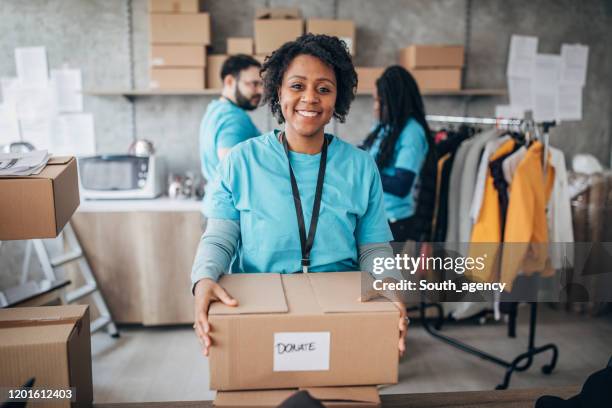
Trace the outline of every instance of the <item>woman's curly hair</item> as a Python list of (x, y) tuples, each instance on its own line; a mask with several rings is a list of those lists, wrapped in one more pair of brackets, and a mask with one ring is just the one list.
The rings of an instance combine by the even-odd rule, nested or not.
[(333, 116), (343, 123), (349, 110), (351, 102), (354, 98), (357, 85), (357, 75), (346, 44), (336, 37), (307, 33), (293, 41), (287, 42), (265, 59), (261, 72), (264, 85), (264, 91), (263, 102), (269, 104), (272, 113), (280, 125), (285, 120), (282, 113), (279, 98), (278, 91), (281, 86), (283, 77), (288, 67), (295, 57), (302, 55), (309, 55), (314, 56), (333, 68), (336, 77), (337, 87), (337, 97)]

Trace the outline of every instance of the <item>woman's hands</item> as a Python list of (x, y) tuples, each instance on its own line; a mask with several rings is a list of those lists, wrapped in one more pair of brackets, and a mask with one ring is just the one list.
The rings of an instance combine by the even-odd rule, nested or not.
[(202, 352), (204, 356), (208, 356), (212, 342), (210, 337), (211, 327), (208, 318), (208, 311), (211, 303), (215, 301), (220, 301), (229, 306), (238, 306), (238, 301), (230, 296), (220, 285), (211, 279), (205, 278), (197, 282), (194, 291), (194, 329), (202, 347)]
[[(403, 301), (398, 298), (397, 294), (383, 291), (376, 291), (372, 289), (360, 297), (359, 301), (365, 302), (378, 297), (384, 297), (391, 301), (398, 310), (400, 314), (398, 326), (399, 330), (399, 339), (398, 343), (399, 357), (401, 358), (404, 354), (406, 349), (405, 342), (409, 320), (407, 314), (406, 307)], [(387, 278), (385, 281), (392, 280)]]

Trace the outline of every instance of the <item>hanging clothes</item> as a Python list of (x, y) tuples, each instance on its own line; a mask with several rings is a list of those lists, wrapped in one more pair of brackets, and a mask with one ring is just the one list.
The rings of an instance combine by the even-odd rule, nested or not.
[[(484, 195), (482, 207), (477, 221), (472, 230), (470, 244), (469, 256), (474, 257), (483, 257), (484, 261), (484, 268), (471, 270), (467, 275), (473, 280), (478, 281), (490, 282), (494, 280), (497, 271), (495, 267), (497, 260), (502, 235), (501, 214), (498, 195), (494, 185), (494, 179), (489, 169), (486, 176)], [(504, 142), (491, 156), (491, 162), (511, 152), (514, 148), (515, 142), (511, 139)]]
[(528, 149), (524, 159), (519, 164), (510, 187), (510, 197), (503, 241), (507, 244), (503, 249), (501, 273), (500, 280), (506, 283), (508, 292), (512, 289), (513, 282), (520, 272), (527, 274), (539, 272), (544, 276), (552, 272), (546, 265), (548, 259), (548, 226), (546, 214), (546, 208), (552, 191), (555, 178), (555, 170), (547, 157), (546, 164), (546, 175), (543, 171), (543, 144), (537, 140)]
[(527, 149), (525, 146), (521, 146), (520, 148), (511, 155), (504, 161), (502, 166), (503, 168), (504, 177), (508, 184), (511, 183), (517, 168), (520, 163), (524, 158), (527, 151)]
[(465, 163), (459, 184), (461, 192), (457, 206), (457, 217), (458, 229), (457, 242), (469, 242), (474, 222), (470, 218), (470, 211), (472, 203), (480, 160), (486, 145), (490, 141), (499, 138), (499, 131), (495, 129), (491, 129), (481, 133), (473, 138), (474, 142), (470, 146), (465, 159)]
[(450, 154), (449, 158), (445, 160), (444, 164), (439, 170), (441, 177), (441, 183), (437, 200), (437, 211), (434, 231), (432, 240), (436, 242), (443, 242), (446, 236), (449, 211), (454, 207), (447, 205), (455, 199), (449, 194), (453, 184), (454, 179), (452, 175), (456, 173), (456, 167), (463, 163), (461, 151), (465, 149), (464, 145), (470, 141), (469, 139), (474, 133), (473, 129), (463, 126), (456, 132), (447, 131), (447, 138), (435, 146), (439, 157)]
[(484, 188), (490, 159), (492, 154), (505, 142), (511, 138), (508, 135), (493, 139), (488, 141), (481, 157), (475, 182), (475, 185), (472, 203), (470, 211), (470, 217), (473, 225), (476, 223), (481, 208), (484, 195)]
[(569, 265), (573, 265), (574, 258), (573, 249), (574, 236), (568, 180), (565, 158), (561, 150), (551, 147), (550, 150), (551, 164), (555, 169), (555, 179), (552, 194), (547, 211), (549, 238), (551, 243), (550, 250), (551, 264), (554, 269), (562, 269), (566, 260)]

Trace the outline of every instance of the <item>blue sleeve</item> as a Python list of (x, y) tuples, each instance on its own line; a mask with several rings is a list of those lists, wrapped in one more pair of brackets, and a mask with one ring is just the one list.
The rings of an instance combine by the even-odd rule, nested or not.
[(251, 123), (248, 123), (249, 119), (240, 116), (232, 115), (221, 121), (218, 131), (217, 148), (230, 148), (248, 139), (253, 136), (252, 133), (253, 132)]
[(383, 174), (381, 176), (383, 191), (390, 194), (400, 197), (406, 197), (412, 189), (416, 175), (413, 171), (401, 169), (402, 168), (395, 168), (395, 175), (391, 176)]
[(408, 170), (413, 172), (419, 174), (427, 154), (428, 148), (427, 141), (423, 127), (412, 118), (405, 127), (400, 135), (398, 142), (399, 144), (394, 167), (400, 169)]
[(378, 170), (374, 161), (366, 152), (364, 155), (368, 161), (365, 172), (370, 174), (364, 179), (368, 181), (362, 184), (368, 188), (368, 203), (366, 212), (358, 220), (356, 230), (356, 240), (358, 245), (376, 243), (389, 242), (393, 239), (384, 208), (382, 184)]
[(204, 199), (203, 212), (207, 218), (213, 218), (235, 220), (239, 220), (240, 216), (239, 212), (235, 206), (235, 201), (233, 180), (237, 178), (233, 175), (235, 156), (231, 152), (222, 162), (220, 166), (219, 176), (208, 185), (206, 189), (206, 193)]

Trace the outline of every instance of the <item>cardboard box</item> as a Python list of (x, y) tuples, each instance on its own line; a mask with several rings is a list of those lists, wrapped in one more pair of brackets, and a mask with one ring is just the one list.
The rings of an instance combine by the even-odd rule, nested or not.
[(210, 55), (207, 57), (206, 76), (207, 84), (207, 88), (212, 89), (223, 89), (223, 84), (220, 75), (223, 64), (229, 55), (219, 54), (217, 55)]
[(350, 51), (351, 55), (355, 55), (356, 46), (355, 43), (355, 33), (356, 35), (355, 23), (351, 20), (314, 19), (308, 19), (306, 25), (306, 32), (316, 34), (324, 34), (338, 37), (346, 43)]
[(399, 51), (399, 64), (408, 69), (420, 68), (451, 67), (457, 68), (464, 66), (464, 47), (459, 45), (412, 45)]
[(211, 41), (210, 22), (210, 15), (207, 13), (198, 13), (194, 14), (150, 14), (150, 42), (154, 44), (187, 44), (210, 45)]
[(254, 55), (253, 57), (263, 65), (267, 56), (269, 55), (265, 54), (261, 54), (259, 55)]
[(200, 9), (199, 4), (199, 0), (149, 0), (149, 13), (198, 13)]
[(232, 55), (241, 54), (252, 55), (254, 50), (254, 43), (252, 38), (246, 37), (241, 38), (237, 37), (231, 37), (227, 39), (227, 54)]
[(177, 90), (181, 89), (194, 90), (205, 89), (205, 68), (151, 68), (150, 75), (150, 89), (170, 89)]
[[(324, 406), (328, 408), (376, 408), (381, 406), (380, 398), (376, 386), (364, 386), (362, 387), (323, 387), (301, 388), (299, 390), (304, 390), (308, 391), (311, 396), (321, 401)], [(298, 389), (285, 389), (281, 390), (234, 391), (218, 391), (212, 406), (227, 408), (246, 408), (250, 407), (265, 408), (273, 408), (277, 407), (284, 401), (294, 394)]]
[(230, 307), (216, 302), (211, 305), (209, 316), (213, 331), (212, 337), (214, 345), (211, 349), (209, 360), (211, 389), (226, 390), (276, 389), (283, 388), (355, 385), (368, 385), (396, 383), (398, 372), (398, 326), (399, 312), (392, 303), (383, 301), (362, 303), (357, 300), (361, 290), (361, 272), (339, 272), (333, 273), (289, 274), (239, 274), (225, 275), (219, 283), (240, 302), (238, 307)]
[[(45, 389), (61, 389), (76, 387), (76, 406), (91, 406), (93, 398), (89, 310), (87, 305), (61, 306), (32, 307), (0, 309), (0, 359), (2, 367), (0, 371), (0, 383), (4, 387), (19, 387), (29, 379), (35, 377), (35, 387)], [(43, 406), (64, 407), (71, 407), (70, 400), (55, 400)]]
[(2, 200), (0, 207), (0, 240), (11, 240), (53, 238), (57, 236), (80, 204), (78, 182), (77, 164), (75, 157), (55, 157), (50, 159), (47, 165), (38, 175), (24, 176), (0, 176), (0, 196)]
[(456, 68), (452, 69), (414, 69), (410, 70), (418, 85), (421, 92), (426, 91), (456, 91), (461, 89), (462, 72), (461, 68)]
[(358, 76), (358, 86), (357, 91), (361, 93), (369, 93), (373, 92), (376, 88), (376, 80), (382, 75), (386, 68), (378, 67), (356, 67), (356, 71)]
[(304, 25), (299, 9), (291, 8), (270, 8), (266, 9), (259, 9), (256, 13), (256, 19), (254, 22), (255, 44), (255, 54), (267, 54), (271, 53), (288, 41), (292, 41), (303, 34)]
[(151, 66), (158, 67), (206, 67), (206, 47), (199, 45), (151, 45), (151, 57), (150, 62)]

